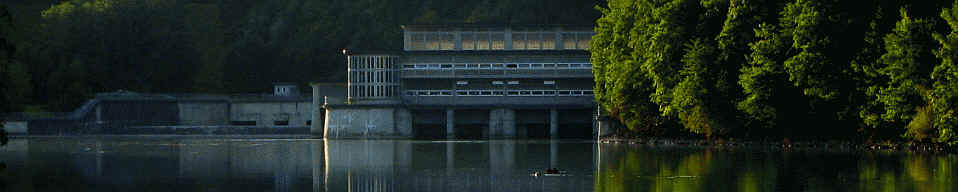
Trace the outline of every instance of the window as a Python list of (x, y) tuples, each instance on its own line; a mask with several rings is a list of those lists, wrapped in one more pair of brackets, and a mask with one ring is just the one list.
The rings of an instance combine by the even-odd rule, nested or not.
[(467, 85), (469, 84), (468, 81), (457, 81), (456, 84), (459, 85)]
[(542, 44), (541, 49), (547, 50), (551, 50), (556, 49), (556, 36), (554, 32), (544, 32), (546, 33), (542, 33)]
[(426, 45), (425, 50), (438, 50), (440, 47), (439, 33), (425, 33), (427, 34), (425, 37)]
[(528, 33), (527, 38), (527, 49), (532, 50), (538, 50), (540, 47), (539, 41), (540, 39), (539, 33)]
[(520, 83), (517, 81), (508, 81), (508, 84), (511, 85), (517, 85)]
[(577, 42), (576, 38), (575, 33), (563, 33), (562, 35), (563, 45), (563, 49), (571, 50), (572, 49), (577, 49), (576, 46)]
[(555, 81), (543, 81), (543, 84), (548, 85), (554, 85), (555, 83)]
[(453, 33), (441, 33), (440, 38), (441, 42), (440, 43), (440, 50), (453, 50), (455, 44), (453, 43), (455, 38)]
[(279, 126), (288, 126), (289, 124), (289, 122), (287, 121), (274, 121), (274, 125)]
[(463, 32), (462, 34), (461, 32), (462, 45), (462, 49), (465, 50), (474, 50), (476, 49), (475, 38), (475, 33), (469, 32)]
[(504, 40), (505, 38), (504, 33), (500, 32), (496, 32), (498, 33), (492, 33), (491, 36), (491, 49), (494, 50), (503, 50), (505, 47)]
[(411, 50), (424, 50), (426, 46), (425, 43), (425, 34), (421, 33), (414, 33), (410, 35), (412, 36), (411, 43), (412, 45)]
[(490, 49), (490, 45), (489, 42), (490, 42), (489, 38), (489, 33), (477, 33), (476, 36), (477, 47), (476, 50), (488, 50)]
[(256, 121), (232, 121), (231, 123), (232, 125), (241, 126), (254, 126), (256, 125)]
[(519, 32), (515, 32), (517, 33), (513, 33), (512, 39), (513, 41), (513, 45), (512, 45), (514, 50), (521, 50), (525, 49), (526, 45), (525, 37), (525, 33)]
[(578, 39), (577, 48), (580, 49), (586, 49), (590, 48), (591, 45), (590, 44), (592, 36), (588, 33), (579, 33), (581, 34), (577, 34), (577, 41)]
[(493, 81), (492, 84), (495, 85), (503, 85), (503, 81)]

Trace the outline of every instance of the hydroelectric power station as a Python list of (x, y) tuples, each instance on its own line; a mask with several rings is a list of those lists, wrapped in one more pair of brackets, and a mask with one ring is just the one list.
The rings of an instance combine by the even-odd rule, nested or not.
[[(311, 127), (312, 134), (330, 138), (423, 138), (456, 139), (537, 138), (592, 138), (599, 135), (598, 111), (593, 98), (593, 75), (588, 50), (593, 32), (589, 26), (545, 25), (511, 26), (481, 25), (402, 25), (404, 47), (402, 51), (384, 51), (342, 50), (347, 58), (348, 79), (346, 84), (313, 84), (314, 122)], [(346, 97), (326, 96), (326, 92), (341, 92), (336, 89), (346, 89)]]

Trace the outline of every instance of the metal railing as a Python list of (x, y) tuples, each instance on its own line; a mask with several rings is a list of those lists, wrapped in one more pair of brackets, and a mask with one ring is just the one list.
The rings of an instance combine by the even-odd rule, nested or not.
[(496, 89), (494, 90), (405, 90), (405, 96), (593, 96), (593, 90), (510, 90)]
[(499, 63), (477, 64), (451, 63), (419, 63), (415, 64), (403, 64), (402, 77), (406, 78), (427, 77), (528, 77), (592, 77), (592, 63), (586, 63)]

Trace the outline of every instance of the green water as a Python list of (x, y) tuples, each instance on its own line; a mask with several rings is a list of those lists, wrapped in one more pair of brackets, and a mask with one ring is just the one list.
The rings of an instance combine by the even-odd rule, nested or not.
[[(352, 140), (252, 138), (145, 136), (141, 137), (82, 137), (13, 139), (8, 146), (0, 148), (0, 161), (6, 168), (0, 172), (0, 191), (956, 191), (958, 156), (900, 152), (800, 151), (785, 152), (769, 149), (728, 149), (636, 146), (617, 144), (599, 144), (589, 141), (573, 140), (551, 141), (516, 141), (512, 140), (480, 141)], [(565, 172), (564, 176), (534, 177), (529, 173), (555, 166)]]

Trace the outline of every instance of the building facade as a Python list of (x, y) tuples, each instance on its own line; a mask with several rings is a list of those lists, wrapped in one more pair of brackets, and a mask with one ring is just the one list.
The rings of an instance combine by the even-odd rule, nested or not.
[(325, 115), (324, 135), (329, 138), (372, 137), (461, 138), (591, 138), (595, 134), (592, 66), (588, 51), (593, 33), (590, 26), (542, 25), (528, 26), (433, 25), (405, 25), (403, 29), (403, 50), (395, 52), (345, 52), (348, 64), (347, 97), (343, 103), (322, 103)]

